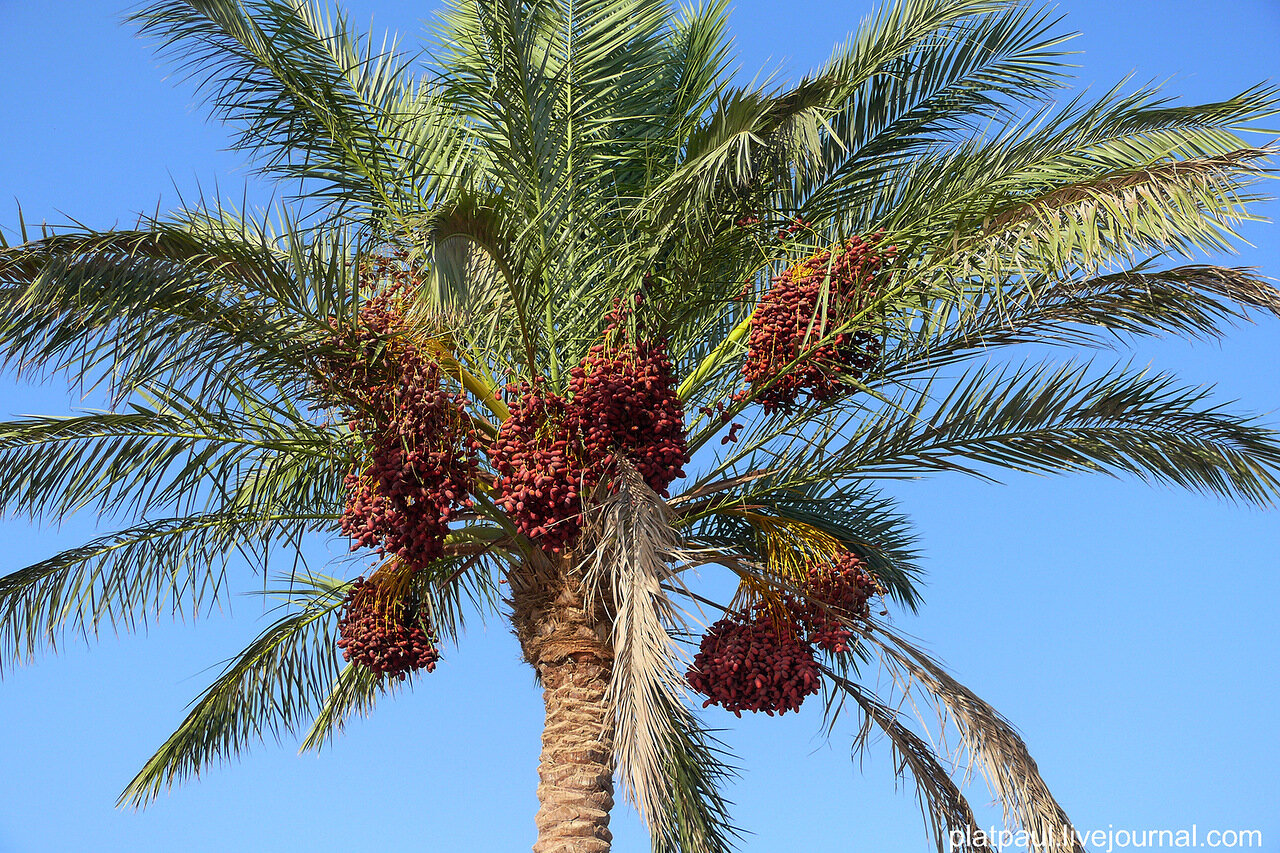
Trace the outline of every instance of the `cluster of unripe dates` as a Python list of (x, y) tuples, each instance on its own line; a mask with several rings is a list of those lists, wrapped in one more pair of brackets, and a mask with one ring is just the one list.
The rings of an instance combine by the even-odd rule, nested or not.
[(395, 572), (376, 572), (367, 580), (362, 577), (356, 580), (348, 593), (338, 625), (339, 635), (338, 645), (342, 650), (344, 659), (364, 667), (375, 673), (403, 681), (410, 672), (422, 669), (433, 671), (440, 657), (435, 638), (423, 610), (406, 587), (403, 577), (397, 577)]
[(832, 559), (813, 563), (808, 567), (801, 594), (785, 594), (777, 602), (757, 604), (744, 612), (732, 612), (709, 627), (685, 677), (695, 691), (707, 697), (702, 707), (717, 704), (741, 717), (741, 711), (779, 713), (798, 710), (805, 699), (821, 689), (821, 671), (816, 658), (816, 649), (833, 655), (850, 652), (854, 633), (848, 622), (869, 617), (868, 600), (879, 588), (860, 557), (844, 552)]
[(767, 412), (792, 409), (802, 394), (819, 403), (834, 399), (850, 390), (849, 380), (861, 379), (879, 360), (882, 346), (878, 335), (866, 329), (856, 328), (836, 332), (874, 304), (878, 278), (895, 253), (895, 246), (880, 247), (878, 234), (868, 238), (852, 237), (834, 250), (823, 251), (777, 275), (752, 314), (743, 375), (755, 391), (755, 398)]

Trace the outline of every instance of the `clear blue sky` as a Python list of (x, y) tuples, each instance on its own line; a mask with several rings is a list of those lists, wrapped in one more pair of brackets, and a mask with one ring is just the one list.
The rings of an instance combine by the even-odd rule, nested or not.
[[(1080, 828), (1261, 828), (1267, 848), (1280, 845), (1280, 685), (1277, 678), (1280, 514), (1229, 506), (1208, 498), (1097, 477), (1015, 477), (1001, 487), (945, 477), (895, 486), (919, 526), (930, 571), (923, 614), (895, 619), (1019, 726), (1052, 789)], [(114, 798), (215, 673), (207, 670), (240, 648), (261, 626), (261, 600), (246, 596), (228, 613), (191, 625), (154, 624), (147, 633), (75, 645), (8, 675), (0, 685), (0, 851), (520, 850), (531, 844), (541, 700), (505, 626), (473, 624), (464, 644), (412, 693), (387, 701), (322, 756), (297, 757), (295, 742), (269, 743), (162, 798), (142, 814), (113, 809)], [(0, 0), (0, 227), (17, 223), (10, 199), (20, 200), (29, 221), (75, 219), (94, 226), (127, 225), (137, 211), (171, 207), (202, 185), (238, 196), (248, 177), (238, 157), (223, 150), (228, 135), (194, 108), (191, 87), (163, 79), (171, 72), (120, 21), (115, 2)], [(929, 850), (910, 789), (895, 790), (885, 745), (860, 766), (848, 757), (855, 722), (846, 719), (827, 743), (815, 707), (797, 716), (742, 720), (711, 708), (745, 771), (729, 792), (751, 851)], [(1138, 82), (1170, 79), (1169, 90), (1193, 100), (1216, 99), (1280, 74), (1280, 5), (1273, 0), (1064, 0), (1065, 28), (1079, 31), (1080, 79), (1098, 90), (1133, 71)], [(1280, 322), (1243, 328), (1223, 345), (1144, 344), (1134, 361), (1178, 370), (1192, 383), (1218, 383), (1221, 396), (1280, 425)], [(746, 77), (768, 62), (796, 76), (818, 63), (871, 6), (867, 3), (739, 1), (733, 21)], [(53, 531), (0, 521), (0, 572), (23, 566), (87, 536), (92, 520), (74, 519)], [(364, 0), (347, 4), (356, 19), (416, 36), (432, 3)], [(0, 377), (0, 415), (68, 410), (66, 389), (19, 385)], [(1239, 260), (1280, 276), (1280, 242), (1272, 225), (1257, 225)], [(640, 825), (621, 807), (615, 819), (618, 851), (648, 850)], [(969, 789), (977, 806), (990, 800), (980, 784)]]

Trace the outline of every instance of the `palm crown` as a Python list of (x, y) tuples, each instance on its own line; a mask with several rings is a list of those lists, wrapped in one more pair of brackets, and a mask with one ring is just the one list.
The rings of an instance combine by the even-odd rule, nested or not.
[[(143, 30), (177, 56), (265, 174), (297, 192), (277, 216), (255, 219), (208, 202), (114, 232), (50, 231), (0, 252), (0, 350), (14, 369), (61, 374), (110, 391), (112, 410), (0, 424), (5, 510), (54, 519), (90, 506), (126, 527), (0, 579), (0, 663), (15, 664), (68, 633), (129, 624), (165, 606), (199, 613), (227, 594), (233, 555), (266, 573), (267, 558), (318, 534), (350, 536), (359, 562), (334, 576), (299, 567), (280, 583), (290, 607), (226, 668), (121, 797), (136, 804), (268, 731), (305, 731), (305, 747), (319, 747), (406, 674), (430, 670), (472, 608), (509, 617), (546, 697), (537, 850), (607, 850), (615, 771), (661, 849), (725, 850), (737, 836), (717, 787), (727, 771), (718, 745), (689, 706), (688, 686), (728, 709), (786, 712), (820, 691), (830, 718), (849, 708), (887, 736), (940, 841), (975, 818), (944, 763), (864, 676), (879, 668), (932, 703), (955, 728), (1007, 811), (1045, 849), (1070, 846), (1066, 820), (1011, 725), (871, 611), (918, 606), (916, 553), (905, 517), (875, 482), (943, 471), (1118, 471), (1264, 505), (1277, 495), (1280, 448), (1273, 433), (1165, 375), (1083, 361), (1000, 363), (997, 349), (1035, 342), (1085, 349), (1155, 335), (1215, 336), (1254, 308), (1280, 314), (1280, 293), (1246, 270), (1188, 262), (1193, 250), (1227, 250), (1268, 150), (1248, 146), (1235, 132), (1273, 111), (1273, 93), (1259, 88), (1206, 106), (1175, 106), (1150, 89), (1055, 106), (1064, 55), (1046, 12), (1011, 1), (900, 0), (887, 6), (795, 87), (733, 83), (723, 1), (673, 11), (654, 1), (452, 2), (424, 59), (355, 36), (341, 16), (284, 0), (155, 2), (135, 15)], [(714, 563), (738, 580), (730, 600), (712, 601), (690, 570)], [(700, 613), (716, 620), (698, 641)]]

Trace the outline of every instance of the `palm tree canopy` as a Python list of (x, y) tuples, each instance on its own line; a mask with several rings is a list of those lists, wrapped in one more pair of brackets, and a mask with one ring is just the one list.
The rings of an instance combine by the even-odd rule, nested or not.
[[(0, 248), (0, 355), (12, 370), (104, 390), (111, 409), (0, 423), (0, 508), (49, 521), (89, 508), (120, 529), (0, 578), (0, 668), (19, 664), (70, 635), (135, 625), (162, 611), (203, 614), (233, 591), (230, 561), (243, 559), (268, 578), (268, 561), (317, 536), (354, 535), (353, 494), (388, 500), (377, 460), (403, 449), (383, 437), (405, 418), (457, 439), (436, 466), (453, 476), (433, 537), (400, 546), (380, 527), (351, 565), (295, 568), (265, 590), (285, 602), (280, 614), (214, 681), (121, 797), (137, 805), (269, 733), (295, 732), (319, 749), (395, 684), (337, 646), (367, 573), (395, 577), (443, 648), (460, 642), (467, 613), (511, 616), (530, 662), (539, 668), (538, 601), (571, 582), (575, 605), (607, 626), (610, 763), (662, 850), (727, 850), (738, 835), (718, 785), (732, 770), (688, 697), (685, 671), (702, 614), (759, 631), (796, 608), (847, 637), (816, 661), (829, 721), (847, 709), (887, 737), (939, 842), (975, 820), (948, 768), (900, 710), (900, 693), (914, 693), (940, 710), (1014, 822), (1054, 850), (1069, 824), (1012, 726), (881, 618), (839, 611), (807, 584), (814, 566), (855, 565), (891, 608), (920, 606), (918, 551), (905, 513), (878, 483), (945, 472), (1109, 472), (1269, 507), (1280, 493), (1280, 443), (1271, 429), (1171, 375), (1093, 357), (1158, 335), (1216, 339), (1251, 314), (1280, 314), (1280, 292), (1251, 270), (1208, 264), (1198, 255), (1231, 250), (1271, 151), (1240, 136), (1275, 111), (1275, 92), (1260, 86), (1208, 105), (1182, 105), (1147, 87), (1063, 102), (1065, 42), (1048, 10), (1008, 0), (890, 1), (800, 83), (736, 83), (722, 0), (675, 10), (656, 0), (453, 0), (420, 53), (360, 36), (340, 13), (287, 0), (163, 0), (137, 11), (133, 21), (186, 72), (256, 166), (288, 195), (275, 214), (255, 218), (207, 201), (116, 230), (49, 229)], [(529, 520), (535, 498), (565, 484), (520, 479), (552, 424), (583, 454), (593, 453), (593, 428), (616, 416), (645, 425), (584, 463), (562, 516)], [(650, 371), (646, 394), (608, 385), (611, 399), (657, 401), (583, 410), (592, 383), (639, 365)], [(729, 600), (711, 600), (691, 569), (716, 564), (739, 584)], [(855, 266), (858, 293), (839, 290)], [(894, 695), (876, 695), (886, 671)]]

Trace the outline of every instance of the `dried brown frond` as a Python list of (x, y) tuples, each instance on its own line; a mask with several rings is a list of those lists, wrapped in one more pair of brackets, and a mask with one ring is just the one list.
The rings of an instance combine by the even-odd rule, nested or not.
[(1024, 742), (1007, 720), (944, 670), (934, 659), (880, 622), (872, 619), (863, 637), (876, 645), (883, 654), (882, 659), (905, 693), (917, 686), (925, 698), (930, 699), (944, 727), (949, 723), (959, 732), (961, 752), (967, 756), (967, 770), (978, 769), (1002, 807), (1006, 824), (1021, 827), (1027, 835), (1031, 849), (1045, 853), (1085, 853), (1066, 813), (1050, 792)]
[(667, 807), (672, 799), (672, 787), (667, 771), (669, 747), (678, 735), (677, 715), (687, 714), (683, 706), (684, 686), (679, 656), (668, 629), (685, 629), (684, 621), (662, 587), (683, 588), (673, 564), (682, 559), (681, 541), (669, 522), (666, 505), (628, 461), (618, 461), (613, 493), (596, 496), (586, 514), (585, 541), (591, 543), (584, 581), (587, 596), (606, 597), (605, 605), (615, 614), (612, 629), (614, 664), (606, 700), (613, 710), (616, 728), (614, 747), (617, 770), (624, 790), (648, 825), (658, 829), (667, 817)]
[(825, 674), (857, 702), (863, 713), (863, 724), (854, 742), (853, 750), (858, 754), (866, 749), (870, 735), (876, 728), (884, 733), (892, 744), (897, 773), (900, 778), (909, 772), (915, 785), (921, 809), (940, 853), (951, 851), (982, 851), (991, 849), (976, 822), (971, 807), (929, 744), (903, 723), (898, 712), (878, 699), (862, 691), (858, 685), (824, 667)]

